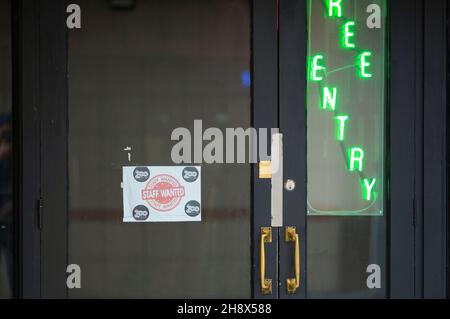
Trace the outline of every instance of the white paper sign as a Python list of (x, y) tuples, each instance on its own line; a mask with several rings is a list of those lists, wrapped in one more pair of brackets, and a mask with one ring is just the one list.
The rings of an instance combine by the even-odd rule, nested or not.
[(137, 167), (123, 167), (123, 188), (124, 222), (197, 222), (201, 221), (201, 167), (159, 166), (141, 166)]

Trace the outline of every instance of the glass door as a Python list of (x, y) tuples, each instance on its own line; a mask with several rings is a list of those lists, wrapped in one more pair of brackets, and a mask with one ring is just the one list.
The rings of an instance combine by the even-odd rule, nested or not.
[[(224, 163), (222, 157), (217, 156), (210, 162), (202, 156), (203, 139), (211, 139), (207, 132), (226, 132), (227, 128), (251, 127), (251, 2), (246, 0), (218, 1), (86, 1), (78, 1), (82, 16), (81, 28), (74, 28), (68, 32), (69, 136), (69, 225), (68, 264), (81, 267), (82, 287), (68, 290), (70, 298), (245, 298), (251, 297), (251, 248), (252, 184), (250, 164)], [(127, 168), (136, 183), (145, 188), (145, 194), (126, 183)], [(137, 202), (124, 196), (138, 196)], [(180, 152), (180, 143), (187, 143)], [(176, 210), (177, 217), (169, 215)]]
[[(403, 171), (405, 153), (415, 149), (414, 140), (401, 133), (414, 127), (415, 118), (398, 116), (403, 104), (402, 100), (414, 96), (408, 82), (389, 82), (392, 77), (414, 70), (414, 63), (404, 64), (400, 62), (412, 43), (413, 35), (398, 27), (391, 32), (389, 24), (392, 20), (389, 0), (317, 0), (297, 1), (281, 0), (280, 5), (280, 129), (284, 137), (284, 238), (280, 236), (280, 296), (287, 298), (389, 298), (401, 291), (393, 288), (401, 281), (402, 294), (409, 289), (408, 282), (414, 283), (414, 240), (406, 230), (414, 229), (410, 215), (417, 208), (411, 207), (415, 194), (408, 181), (415, 181), (415, 170)], [(393, 11), (396, 18), (414, 15), (415, 8), (396, 3)], [(292, 279), (301, 279), (297, 289), (291, 289)], [(298, 235), (300, 243), (296, 248), (291, 233)], [(398, 64), (391, 67), (389, 63), (391, 56)], [(406, 24), (417, 28), (411, 19)], [(395, 50), (390, 51), (390, 44), (395, 42)]]
[(387, 96), (386, 92), (387, 76), (387, 1), (321, 1), (309, 0), (307, 6), (308, 49), (307, 84), (307, 150), (307, 217), (308, 235), (307, 242), (308, 296), (314, 298), (366, 297), (375, 298), (386, 297), (386, 194), (386, 130)]

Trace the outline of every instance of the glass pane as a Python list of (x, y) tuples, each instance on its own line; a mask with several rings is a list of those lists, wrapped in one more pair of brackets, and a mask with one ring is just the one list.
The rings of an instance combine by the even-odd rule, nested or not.
[(12, 68), (11, 45), (11, 5), (9, 0), (0, 0), (0, 299), (12, 297), (13, 265), (13, 197), (12, 191), (13, 187), (12, 134)]
[(86, 0), (78, 2), (82, 11), (82, 27), (69, 32), (69, 124), (70, 224), (69, 253), (70, 263), (81, 265), (83, 287), (69, 291), (71, 297), (184, 298), (250, 297), (251, 256), (250, 251), (250, 165), (209, 165), (202, 167), (202, 223), (143, 223), (126, 224), (122, 222), (123, 210), (121, 182), (123, 166), (173, 166), (171, 133), (175, 128), (184, 127), (192, 131), (196, 119), (203, 119), (203, 127), (250, 127), (251, 113), (250, 89), (246, 77), (250, 64), (250, 1), (240, 0), (212, 1), (159, 0), (145, 1), (99, 1)]
[[(385, 152), (386, 60), (387, 56), (386, 41), (386, 0), (308, 0), (308, 52), (307, 119), (308, 146), (307, 150), (308, 174), (307, 200), (308, 216), (308, 292), (310, 297), (383, 297), (385, 293), (385, 249), (386, 245), (385, 212)], [(381, 281), (374, 277), (370, 277), (371, 284), (366, 280), (371, 273), (379, 274), (378, 266), (381, 270)]]

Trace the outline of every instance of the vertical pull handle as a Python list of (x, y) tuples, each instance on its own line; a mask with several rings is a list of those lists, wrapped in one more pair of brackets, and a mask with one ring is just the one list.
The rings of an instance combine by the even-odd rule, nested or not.
[(265, 270), (266, 266), (265, 261), (266, 263), (265, 252), (265, 244), (267, 243), (271, 243), (272, 241), (272, 228), (268, 227), (262, 227), (261, 230), (260, 253), (260, 270), (261, 290), (262, 294), (267, 295), (271, 294), (272, 292), (272, 280), (270, 279), (266, 279), (265, 276)]
[(285, 237), (285, 241), (288, 242), (294, 242), (295, 244), (295, 262), (294, 260), (295, 266), (295, 278), (288, 278), (286, 282), (287, 284), (287, 290), (289, 294), (293, 294), (296, 292), (300, 285), (300, 253), (299, 236), (297, 232), (295, 227), (286, 227)]

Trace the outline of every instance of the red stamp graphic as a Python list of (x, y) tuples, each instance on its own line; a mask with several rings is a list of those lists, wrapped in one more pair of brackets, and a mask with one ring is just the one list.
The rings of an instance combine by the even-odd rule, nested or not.
[(177, 207), (181, 200), (185, 195), (185, 189), (174, 177), (169, 175), (164, 174), (162, 175), (158, 175), (152, 178), (141, 192), (142, 199), (146, 201), (153, 208), (158, 211), (167, 212), (172, 210)]

